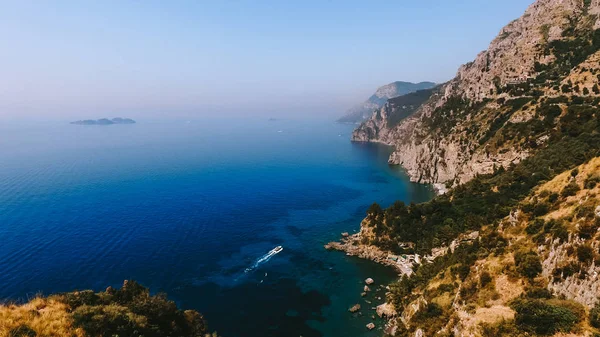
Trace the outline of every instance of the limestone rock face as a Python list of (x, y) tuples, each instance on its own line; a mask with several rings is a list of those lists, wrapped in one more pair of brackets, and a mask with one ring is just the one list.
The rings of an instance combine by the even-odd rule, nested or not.
[[(573, 41), (571, 34), (581, 34), (600, 27), (600, 0), (592, 0), (588, 7), (582, 0), (538, 0), (527, 9), (524, 15), (505, 26), (485, 51), (481, 52), (475, 60), (460, 67), (455, 78), (435, 89), (433, 95), (412, 114), (396, 125), (389, 122), (389, 117), (397, 113), (399, 108), (387, 103), (354, 131), (352, 140), (359, 142), (378, 142), (394, 146), (395, 150), (389, 159), (390, 164), (403, 165), (412, 181), (426, 183), (449, 183), (453, 185), (468, 181), (478, 174), (490, 173), (496, 168), (507, 167), (528, 157), (535, 148), (523, 143), (510, 142), (510, 132), (503, 132), (507, 125), (527, 122), (536, 116), (535, 109), (540, 97), (563, 95), (559, 86), (569, 83), (580, 88), (588, 88), (586, 95), (599, 95), (589, 89), (600, 81), (596, 76), (587, 76), (581, 71), (593, 73), (600, 67), (600, 54), (585, 55), (587, 59), (578, 67), (574, 64), (572, 74), (561, 74), (555, 83), (546, 79), (547, 74), (559, 67), (555, 53), (548, 51), (553, 41)], [(528, 100), (521, 108), (517, 100)], [(546, 136), (542, 133), (533, 136)]]
[(389, 303), (385, 303), (378, 306), (377, 305), (376, 311), (378, 316), (384, 318), (382, 317), (390, 318), (394, 317), (398, 314), (395, 310), (393, 305)]
[[(567, 243), (560, 244), (556, 242), (550, 243), (550, 247), (540, 246), (541, 253), (546, 253), (547, 257), (542, 263), (544, 276), (552, 281), (549, 283), (548, 288), (554, 294), (563, 296), (568, 299), (574, 300), (585, 305), (590, 309), (597, 303), (600, 296), (600, 266), (597, 266), (595, 262), (584, 268), (584, 276), (578, 273), (570, 276), (563, 275), (557, 280), (553, 280), (553, 272), (556, 268), (566, 264), (570, 259), (568, 253), (568, 247), (576, 247), (581, 244), (581, 240), (572, 237)], [(598, 242), (593, 242), (593, 248), (598, 249), (600, 245)]]

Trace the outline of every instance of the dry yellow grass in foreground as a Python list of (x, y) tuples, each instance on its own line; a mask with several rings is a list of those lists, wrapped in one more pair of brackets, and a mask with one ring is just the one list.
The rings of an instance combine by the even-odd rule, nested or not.
[(55, 298), (51, 297), (49, 298), (36, 298), (25, 304), (21, 305), (6, 305), (0, 306), (0, 337), (27, 336), (73, 336), (82, 337), (86, 334), (80, 329), (74, 329), (71, 317), (67, 310), (68, 306)]

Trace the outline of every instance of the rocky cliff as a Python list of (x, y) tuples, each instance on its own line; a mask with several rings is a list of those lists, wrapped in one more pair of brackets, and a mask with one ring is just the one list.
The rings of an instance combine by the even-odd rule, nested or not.
[[(600, 70), (600, 35), (597, 30), (600, 26), (600, 0), (538, 0), (528, 8), (524, 15), (508, 24), (492, 42), (487, 50), (479, 54), (474, 61), (460, 67), (455, 78), (440, 87), (407, 118), (398, 123), (389, 123), (388, 119), (402, 107), (389, 102), (358, 127), (353, 134), (352, 140), (362, 142), (381, 142), (396, 146), (389, 163), (402, 165), (413, 181), (428, 183), (446, 183), (454, 185), (468, 181), (478, 174), (489, 173), (496, 168), (518, 163), (544, 145), (547, 130), (556, 125), (532, 128), (532, 123), (547, 120), (547, 111), (540, 111), (540, 104), (548, 98), (563, 97), (567, 99), (575, 96), (596, 97), (600, 94), (598, 86)], [(529, 133), (515, 135), (515, 130), (528, 129)]]
[[(342, 243), (328, 246), (359, 257), (395, 267), (403, 278), (388, 287), (386, 333), (398, 336), (596, 336), (600, 330), (600, 256), (599, 252), (600, 210), (600, 156), (576, 166), (570, 166), (581, 153), (569, 156), (573, 149), (565, 149), (563, 153), (569, 163), (563, 167), (573, 167), (553, 177), (540, 177), (546, 169), (534, 169), (543, 162), (558, 169), (563, 158), (553, 152), (551, 162), (545, 162), (546, 153), (536, 154), (514, 167), (514, 171), (499, 171), (495, 174), (481, 177), (427, 203), (407, 206), (399, 202), (384, 211), (375, 204), (370, 208), (358, 234), (343, 239)], [(515, 193), (521, 184), (536, 184), (532, 189), (528, 186)], [(527, 177), (538, 176), (535, 182), (525, 183)], [(594, 147), (590, 153), (598, 153), (599, 147)], [(596, 114), (600, 115), (600, 109), (595, 108)]]
[[(447, 184), (453, 188), (427, 203), (407, 205), (399, 201), (384, 210), (375, 204), (368, 210), (360, 232), (344, 250), (366, 258), (422, 256), (421, 262), (404, 266), (413, 269), (390, 286), (386, 297), (388, 306), (396, 311), (386, 331), (399, 336), (595, 336), (600, 335), (600, 243), (600, 4), (600, 0), (536, 0), (522, 17), (508, 24), (476, 60), (461, 67), (454, 79), (428, 91), (402, 96), (389, 101), (354, 131), (353, 141), (380, 142), (395, 146), (390, 162), (404, 166), (413, 181)], [(478, 236), (469, 241), (463, 239), (476, 232)]]
[(386, 103), (388, 99), (414, 92), (420, 90), (430, 89), (435, 86), (435, 83), (429, 82), (424, 82), (416, 83), (397, 81), (378, 88), (375, 93), (366, 101), (353, 107), (346, 112), (346, 115), (339, 119), (338, 122), (347, 123), (359, 123), (369, 118), (374, 111), (381, 108)]

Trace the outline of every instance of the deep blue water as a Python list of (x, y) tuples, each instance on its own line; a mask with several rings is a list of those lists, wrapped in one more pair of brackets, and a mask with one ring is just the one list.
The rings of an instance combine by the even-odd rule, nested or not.
[[(399, 169), (387, 165), (388, 147), (349, 143), (352, 126), (319, 121), (266, 121), (200, 120), (190, 122), (142, 122), (135, 125), (81, 126), (58, 123), (0, 126), (0, 299), (23, 300), (39, 292), (46, 294), (77, 289), (101, 290), (110, 285), (119, 286), (124, 279), (135, 279), (155, 292), (164, 291), (182, 307), (196, 309), (205, 314), (210, 327), (226, 337), (245, 336), (379, 336), (381, 331), (366, 332), (365, 326), (375, 312), (370, 307), (381, 303), (382, 291), (370, 294), (367, 303), (360, 296), (364, 278), (373, 277), (379, 285), (391, 281), (396, 275), (389, 269), (323, 249), (323, 244), (340, 237), (340, 232), (357, 230), (368, 206), (375, 201), (387, 206), (396, 200), (422, 201), (432, 197), (428, 187), (410, 183)], [(247, 273), (243, 272), (276, 245), (283, 245), (284, 251)], [(356, 303), (362, 303), (364, 316), (354, 318), (346, 309)]]

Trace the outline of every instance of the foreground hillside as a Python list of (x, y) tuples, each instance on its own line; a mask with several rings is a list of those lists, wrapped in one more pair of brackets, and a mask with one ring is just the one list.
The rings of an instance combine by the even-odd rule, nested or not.
[(121, 289), (116, 290), (110, 287), (104, 292), (80, 291), (44, 297), (37, 297), (22, 305), (8, 305), (0, 306), (0, 336), (14, 337), (59, 336), (95, 337), (100, 336), (128, 336), (161, 337), (166, 336), (195, 337), (208, 335), (204, 318), (198, 313), (191, 310), (183, 311), (178, 309), (174, 302), (167, 300), (164, 295), (151, 296), (146, 288), (133, 281), (125, 281)]
[[(476, 59), (460, 68), (456, 78), (435, 89), (419, 107), (408, 114), (404, 112), (405, 105), (389, 102), (353, 132), (353, 140), (381, 142), (395, 146), (395, 151), (390, 158), (390, 162), (404, 167), (413, 181), (454, 185), (472, 180), (477, 174), (489, 173), (501, 166), (506, 168), (523, 160), (548, 144), (549, 136), (558, 125), (560, 115), (564, 113), (573, 99), (584, 99), (591, 105), (598, 104), (600, 75), (600, 0), (539, 0), (530, 6), (523, 16), (507, 25), (485, 51), (478, 55)], [(399, 120), (397, 116), (402, 114), (410, 116)]]
[[(392, 285), (387, 295), (388, 304), (393, 310), (387, 332), (394, 335), (407, 336), (544, 336), (557, 335), (589, 336), (600, 333), (600, 284), (598, 280), (600, 265), (598, 230), (600, 226), (600, 156), (557, 175), (550, 173), (554, 178), (546, 182), (546, 177), (532, 178), (540, 182), (525, 195), (513, 193), (520, 189), (520, 185), (529, 183), (523, 178), (546, 173), (528, 171), (526, 166), (516, 166), (517, 175), (506, 172), (485, 176), (427, 204), (405, 206), (399, 203), (384, 211), (376, 206), (371, 208), (358, 236), (362, 245), (373, 245), (388, 252), (388, 256), (418, 254), (423, 256), (422, 263), (413, 265), (414, 272)], [(510, 199), (519, 195), (519, 200)]]

